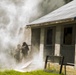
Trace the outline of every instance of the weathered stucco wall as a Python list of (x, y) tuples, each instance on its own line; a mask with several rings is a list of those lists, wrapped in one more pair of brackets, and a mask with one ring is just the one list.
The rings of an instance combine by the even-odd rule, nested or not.
[(28, 45), (31, 52), (31, 28), (26, 28), (25, 26), (24, 35), (24, 40)]
[(31, 41), (32, 45), (31, 50), (32, 48), (32, 53), (33, 55), (37, 55), (39, 53), (40, 45), (40, 28), (35, 28), (37, 29), (32, 29), (32, 36)]
[(56, 28), (56, 32), (55, 41), (55, 51), (54, 55), (60, 55), (60, 46), (61, 42), (60, 44), (61, 40), (61, 26), (57, 26)]

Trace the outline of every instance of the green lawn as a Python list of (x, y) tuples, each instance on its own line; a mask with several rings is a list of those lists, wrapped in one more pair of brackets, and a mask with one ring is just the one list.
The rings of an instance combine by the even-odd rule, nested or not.
[(42, 70), (35, 71), (29, 72), (20, 72), (12, 70), (8, 71), (0, 71), (0, 75), (58, 75), (60, 74), (49, 73), (45, 72)]

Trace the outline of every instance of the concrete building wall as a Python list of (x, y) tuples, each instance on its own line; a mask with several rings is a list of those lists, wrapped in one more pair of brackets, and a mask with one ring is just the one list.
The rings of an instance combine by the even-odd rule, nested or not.
[(40, 57), (43, 62), (44, 49), (44, 43), (45, 37), (44, 39), (45, 32), (45, 28), (41, 28), (40, 35)]
[(31, 46), (32, 44), (31, 49), (32, 55), (37, 55), (39, 53), (40, 47), (40, 28), (34, 28), (36, 29), (32, 29), (31, 42), (32, 43)]
[(60, 26), (56, 26), (56, 30), (55, 43), (55, 51), (54, 55), (60, 56), (58, 55), (60, 55), (60, 51), (61, 39), (61, 24)]
[(25, 28), (24, 33), (24, 40), (28, 45), (31, 52), (31, 28)]

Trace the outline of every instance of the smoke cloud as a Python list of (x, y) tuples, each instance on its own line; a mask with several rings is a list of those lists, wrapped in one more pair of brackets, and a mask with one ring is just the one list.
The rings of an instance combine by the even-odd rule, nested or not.
[[(17, 44), (22, 43), (24, 40), (24, 28), (28, 23), (33, 21), (38, 18), (43, 16), (48, 13), (58, 8), (66, 3), (65, 0), (4, 0), (0, 0), (0, 67), (3, 68), (10, 68), (14, 67), (16, 63), (15, 64), (15, 60), (12, 54), (10, 53), (13, 52), (13, 54), (15, 49), (17, 45)], [(69, 0), (66, 0), (67, 1)]]

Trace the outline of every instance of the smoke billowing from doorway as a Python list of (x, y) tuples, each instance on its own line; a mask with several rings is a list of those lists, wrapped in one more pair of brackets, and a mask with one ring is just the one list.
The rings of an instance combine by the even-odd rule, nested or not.
[(9, 68), (14, 67), (16, 63), (15, 64), (15, 59), (13, 58), (13, 54), (10, 54), (13, 52), (14, 54), (14, 51), (16, 47), (16, 45), (20, 43), (21, 44), (24, 40), (24, 28), (26, 25), (27, 24), (32, 21), (47, 14), (48, 13), (58, 8), (66, 3), (65, 0), (0, 0), (0, 67), (3, 68)]

